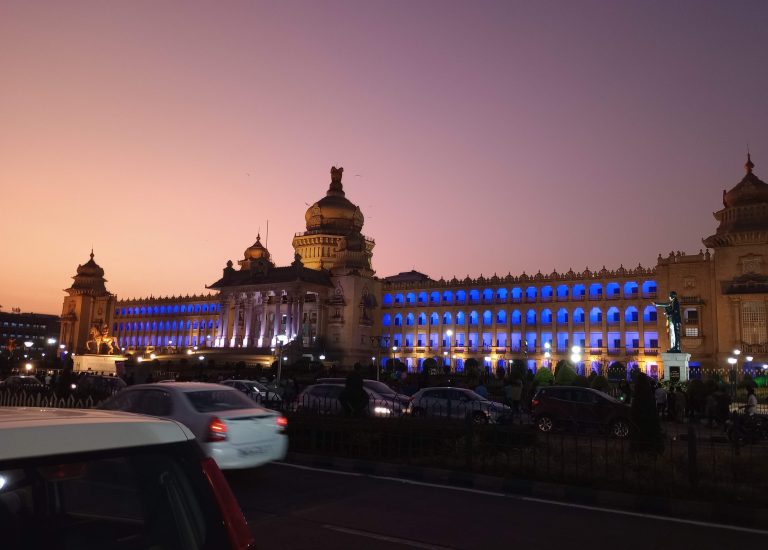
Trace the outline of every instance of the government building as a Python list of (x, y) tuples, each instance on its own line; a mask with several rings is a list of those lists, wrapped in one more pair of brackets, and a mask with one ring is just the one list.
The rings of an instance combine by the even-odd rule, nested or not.
[(294, 262), (278, 267), (258, 236), (236, 263), (228, 260), (220, 278), (205, 285), (205, 295), (120, 300), (105, 288), (104, 270), (93, 259), (79, 266), (63, 303), (60, 340), (70, 352), (83, 353), (94, 330), (111, 330), (123, 353), (135, 355), (212, 352), (254, 364), (268, 364), (278, 356), (292, 362), (304, 357), (349, 367), (356, 363), (384, 365), (394, 358), (415, 372), (427, 357), (460, 372), (470, 357), (489, 368), (503, 367), (515, 359), (533, 370), (571, 357), (580, 372), (602, 371), (616, 360), (656, 377), (663, 372), (661, 354), (670, 346), (664, 314), (650, 302), (667, 300), (672, 289), (678, 293), (682, 317), (682, 351), (691, 354), (692, 373), (727, 368), (758, 370), (768, 361), (768, 335), (766, 312), (768, 293), (768, 185), (753, 174), (754, 165), (748, 155), (743, 179), (722, 195), (722, 207), (713, 214), (718, 225), (713, 234), (702, 239), (704, 248), (696, 253), (671, 252), (658, 257), (655, 266), (527, 274), (444, 280), (413, 271), (377, 278), (372, 264), (375, 241), (363, 234), (364, 215), (346, 196), (342, 183), (343, 168), (332, 168), (328, 192), (305, 212), (306, 230), (293, 237)]

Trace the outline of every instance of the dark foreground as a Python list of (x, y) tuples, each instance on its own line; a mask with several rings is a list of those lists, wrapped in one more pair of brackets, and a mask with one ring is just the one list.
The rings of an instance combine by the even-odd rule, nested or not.
[(416, 484), (401, 481), (305, 469), (287, 465), (274, 464), (254, 471), (231, 472), (227, 476), (237, 496), (261, 550), (314, 549), (363, 549), (367, 550), (416, 548), (435, 549), (486, 549), (518, 547), (528, 549), (575, 548), (636, 550), (693, 548), (697, 549), (760, 548), (768, 544), (768, 530), (764, 533), (703, 523), (659, 519), (646, 516), (622, 514), (576, 506), (534, 501), (482, 492)]

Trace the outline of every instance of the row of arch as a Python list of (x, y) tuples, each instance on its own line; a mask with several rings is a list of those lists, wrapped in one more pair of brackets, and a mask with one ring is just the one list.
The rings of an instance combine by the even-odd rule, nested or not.
[(554, 298), (564, 300), (570, 297), (581, 299), (588, 295), (590, 299), (602, 299), (604, 290), (607, 298), (637, 298), (641, 292), (643, 297), (655, 297), (657, 290), (657, 285), (655, 281), (649, 280), (641, 283), (630, 281), (623, 284), (612, 282), (606, 284), (594, 283), (587, 285), (578, 283), (571, 286), (564, 284), (557, 286), (545, 285), (540, 287), (530, 286), (525, 289), (521, 287), (492, 289), (487, 287), (482, 292), (478, 289), (452, 291), (448, 290), (444, 291), (397, 293), (384, 293), (382, 300), (383, 306), (401, 305), (430, 304), (434, 305), (442, 304), (492, 302), (522, 301), (547, 300)]
[(163, 331), (194, 330), (219, 328), (219, 320), (198, 321), (191, 321), (187, 320), (186, 322), (166, 321), (129, 322), (114, 323), (113, 328), (113, 332), (127, 332), (131, 331), (136, 332), (150, 331), (154, 332), (159, 330)]
[(140, 335), (121, 338), (121, 346), (136, 347), (144, 347), (148, 346), (163, 347), (168, 345), (175, 346), (184, 346), (186, 347), (202, 345), (208, 345), (210, 342), (210, 337), (205, 338), (201, 335), (199, 340), (197, 336), (190, 336), (168, 337), (161, 335), (142, 336)]
[[(478, 311), (470, 311), (468, 315), (461, 311), (454, 313), (446, 311), (440, 316), (436, 311), (428, 315), (427, 312), (400, 314), (385, 313), (382, 317), (382, 326), (407, 326), (448, 325), (490, 325), (494, 323), (506, 325), (508, 321), (512, 325), (521, 325), (523, 318), (523, 312), (519, 310), (514, 310), (508, 313), (502, 309), (495, 312), (486, 309), (481, 315)], [(525, 314), (525, 325), (532, 325), (540, 324), (545, 325), (553, 324), (553, 312), (549, 309), (542, 310), (538, 316), (535, 309), (529, 309)], [(629, 323), (638, 323), (640, 314), (636, 306), (629, 306), (623, 312), (624, 322)], [(658, 318), (657, 309), (653, 306), (647, 306), (642, 313), (643, 321), (647, 323), (655, 323)], [(606, 319), (608, 323), (619, 323), (623, 314), (618, 307), (610, 307), (606, 312)], [(589, 312), (589, 322), (595, 325), (603, 322), (603, 309), (594, 306)], [(559, 324), (568, 324), (571, 312), (565, 308), (561, 308), (554, 315), (554, 320)], [(584, 308), (576, 308), (571, 315), (573, 323), (580, 324), (585, 322), (587, 314)]]
[(115, 312), (117, 316), (154, 315), (186, 314), (201, 313), (217, 313), (221, 311), (221, 305), (217, 303), (187, 304), (163, 305), (154, 305), (116, 308)]

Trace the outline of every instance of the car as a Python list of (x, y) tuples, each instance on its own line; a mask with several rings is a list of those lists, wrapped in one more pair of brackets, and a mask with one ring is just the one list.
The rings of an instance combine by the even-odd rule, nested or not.
[(101, 404), (100, 408), (107, 410), (120, 410), (176, 420), (191, 430), (207, 455), (213, 458), (221, 469), (239, 469), (256, 467), (285, 457), (288, 443), (286, 418), (275, 411), (260, 407), (236, 389), (212, 383), (188, 382), (171, 382), (162, 384), (146, 384), (131, 386)]
[(89, 374), (85, 374), (78, 378), (73, 389), (73, 394), (76, 398), (87, 399), (89, 396), (95, 402), (103, 400), (125, 389), (128, 385), (121, 378), (114, 376), (108, 376)]
[(617, 438), (627, 438), (630, 431), (630, 407), (607, 394), (590, 388), (567, 386), (548, 386), (538, 390), (531, 401), (531, 411), (535, 424), (539, 431), (546, 433), (559, 429), (566, 429), (578, 431), (597, 431), (606, 432)]
[[(411, 399), (408, 395), (398, 393), (386, 384), (376, 380), (364, 379), (363, 382), (364, 387), (376, 393), (379, 398), (383, 400), (387, 400), (399, 403), (404, 410), (407, 407)], [(318, 383), (328, 383), (345, 385), (347, 379), (341, 378), (321, 378), (316, 381)]]
[(245, 394), (256, 402), (270, 408), (279, 409), (282, 404), (282, 397), (273, 389), (259, 382), (248, 380), (225, 380), (220, 384), (234, 388)]
[(10, 375), (0, 385), (0, 390), (3, 390), (15, 393), (22, 392), (30, 394), (47, 393), (50, 389), (35, 376), (27, 375)]
[(0, 413), (0, 530), (3, 549), (30, 548), (96, 550), (106, 548), (185, 548), (207, 549), (254, 548), (255, 542), (240, 508), (224, 476), (212, 459), (205, 456), (190, 430), (177, 422), (115, 411), (2, 407)]
[[(294, 412), (300, 412), (327, 415), (336, 415), (345, 413), (339, 397), (346, 386), (342, 383), (322, 383), (309, 386), (298, 395), (292, 406)], [(364, 390), (368, 396), (368, 414), (372, 416), (385, 417), (400, 416), (405, 412), (405, 408), (398, 402), (384, 397), (363, 385)]]
[(412, 398), (408, 410), (412, 416), (457, 419), (469, 419), (476, 423), (505, 423), (510, 421), (512, 417), (512, 409), (506, 405), (491, 401), (469, 389), (452, 387), (432, 387), (419, 390)]

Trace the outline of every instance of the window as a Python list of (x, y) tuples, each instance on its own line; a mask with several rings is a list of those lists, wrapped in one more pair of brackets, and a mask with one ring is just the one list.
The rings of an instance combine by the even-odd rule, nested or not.
[(685, 330), (685, 336), (688, 337), (698, 337), (699, 335), (699, 331), (698, 327), (686, 327)]

